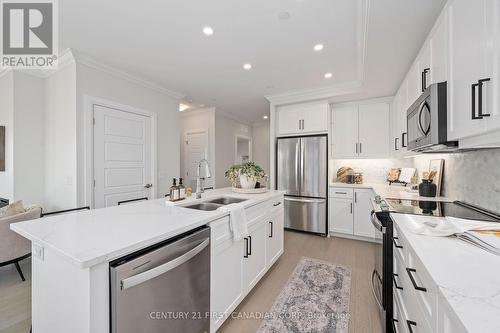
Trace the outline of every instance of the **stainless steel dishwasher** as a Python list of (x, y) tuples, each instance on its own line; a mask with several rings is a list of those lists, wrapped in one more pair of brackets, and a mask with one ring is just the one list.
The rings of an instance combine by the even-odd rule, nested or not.
[(116, 260), (110, 263), (110, 281), (111, 333), (135, 333), (140, 332), (157, 333), (170, 332), (168, 333), (184, 332), (201, 333), (210, 331), (210, 228), (204, 227), (195, 231), (164, 242), (138, 252)]

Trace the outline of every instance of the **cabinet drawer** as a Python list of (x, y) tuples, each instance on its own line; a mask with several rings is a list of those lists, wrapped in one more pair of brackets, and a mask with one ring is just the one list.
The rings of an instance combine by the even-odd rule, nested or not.
[(348, 198), (352, 199), (353, 197), (353, 188), (337, 187), (331, 187), (329, 190), (329, 196), (335, 198)]

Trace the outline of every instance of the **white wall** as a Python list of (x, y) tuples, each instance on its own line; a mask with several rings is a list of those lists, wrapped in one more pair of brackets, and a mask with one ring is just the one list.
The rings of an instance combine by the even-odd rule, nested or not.
[(46, 79), (46, 102), (45, 125), (45, 157), (46, 161), (45, 172), (45, 208), (49, 211), (78, 207), (77, 196), (77, 157), (76, 134), (77, 121), (76, 114), (76, 65), (71, 63), (56, 72)]
[(249, 126), (236, 121), (225, 116), (216, 113), (215, 120), (215, 174), (216, 180), (215, 187), (218, 188), (231, 186), (230, 182), (225, 179), (224, 173), (230, 166), (235, 164), (236, 146), (236, 136), (239, 135), (252, 138), (252, 128)]
[(255, 123), (253, 126), (253, 161), (260, 166), (265, 170), (266, 174), (270, 175), (270, 125), (269, 121), (262, 121), (264, 122)]
[(14, 192), (14, 199), (22, 199), (25, 203), (32, 204), (44, 204), (45, 155), (44, 150), (44, 138), (45, 132), (44, 128), (45, 94), (45, 79), (20, 72), (15, 72), (14, 77)]
[(167, 192), (172, 178), (178, 178), (180, 174), (180, 146), (179, 142), (180, 134), (179, 124), (180, 118), (178, 110), (179, 106), (179, 100), (159, 91), (151, 89), (130, 80), (126, 80), (112, 74), (86, 66), (77, 62), (76, 70), (77, 92), (76, 99), (78, 128), (77, 126), (78, 194), (78, 204), (84, 204), (85, 197), (84, 192), (84, 173), (85, 169), (84, 148), (84, 119), (85, 113), (92, 112), (90, 108), (86, 109), (85, 96), (95, 97), (139, 109), (156, 113), (157, 117), (157, 170), (158, 184), (154, 187), (157, 195), (162, 197)]
[(4, 172), (0, 172), (0, 197), (6, 198), (13, 201), (14, 195), (14, 189), (13, 144), (14, 122), (13, 111), (14, 107), (13, 80), (13, 71), (9, 71), (0, 77), (0, 125), (5, 126), (5, 163), (6, 163)]
[(214, 187), (216, 176), (214, 171), (215, 169), (215, 123), (215, 108), (203, 108), (194, 110), (180, 112), (180, 168), (180, 173), (183, 177), (186, 177), (185, 155), (184, 153), (185, 141), (185, 137), (188, 132), (203, 130), (208, 130), (208, 146), (207, 159), (209, 162), (210, 169), (212, 172), (212, 178), (205, 181), (205, 187)]

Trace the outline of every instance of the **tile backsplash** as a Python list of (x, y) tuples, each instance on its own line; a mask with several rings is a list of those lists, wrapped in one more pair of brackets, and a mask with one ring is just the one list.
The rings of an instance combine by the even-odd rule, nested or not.
[(329, 173), (331, 182), (335, 182), (337, 170), (341, 167), (349, 167), (353, 168), (355, 172), (363, 172), (363, 177), (364, 183), (385, 183), (387, 178), (388, 173), (391, 168), (413, 167), (414, 163), (413, 158), (406, 159), (338, 159), (330, 160), (330, 171)]
[(424, 154), (409, 158), (397, 159), (336, 159), (330, 160), (329, 176), (331, 181), (335, 181), (337, 169), (344, 166), (350, 167), (357, 171), (363, 172), (364, 183), (385, 183), (388, 172), (391, 168), (413, 167), (417, 168), (418, 176), (422, 177), (422, 172), (428, 170), (430, 159), (444, 159), (444, 165), (442, 195), (454, 200), (459, 200), (469, 203), (500, 213), (500, 149), (492, 149), (450, 154)]
[(442, 195), (457, 200), (463, 201), (500, 213), (500, 149), (493, 149), (451, 154), (441, 154), (421, 155), (414, 157), (414, 163), (421, 177), (422, 170), (427, 170), (431, 159), (444, 159), (444, 167), (442, 189)]

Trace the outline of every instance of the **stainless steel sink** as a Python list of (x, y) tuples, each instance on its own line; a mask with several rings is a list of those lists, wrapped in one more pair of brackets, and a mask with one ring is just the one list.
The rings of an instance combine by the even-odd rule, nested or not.
[(216, 204), (225, 205), (242, 202), (248, 200), (246, 199), (237, 198), (231, 197), (223, 197), (219, 198), (207, 201), (208, 203), (212, 203)]
[(217, 209), (223, 205), (219, 204), (218, 204), (206, 202), (201, 202), (203, 203), (199, 203), (188, 205), (182, 207), (187, 208), (193, 209), (207, 211), (213, 211)]

